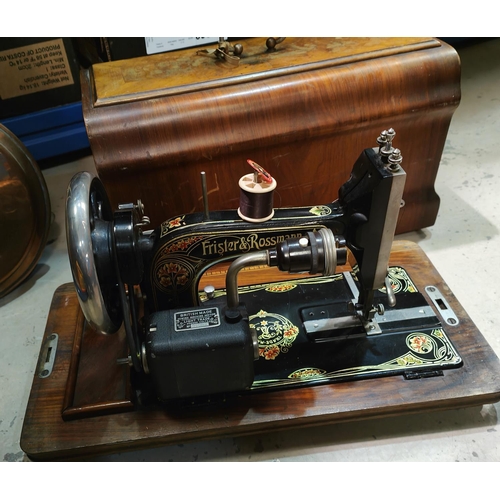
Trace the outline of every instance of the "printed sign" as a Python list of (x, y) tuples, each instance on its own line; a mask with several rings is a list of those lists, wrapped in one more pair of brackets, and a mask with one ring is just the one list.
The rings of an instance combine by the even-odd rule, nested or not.
[(46, 90), (74, 84), (74, 82), (64, 44), (61, 38), (16, 48), (0, 51), (0, 98), (4, 100)]

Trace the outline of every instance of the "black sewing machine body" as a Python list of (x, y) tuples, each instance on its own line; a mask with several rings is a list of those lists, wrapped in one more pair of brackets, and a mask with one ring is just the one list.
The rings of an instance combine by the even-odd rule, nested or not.
[(146, 266), (147, 277), (143, 284), (151, 310), (160, 310), (187, 305), (195, 306), (200, 304), (198, 284), (203, 274), (214, 265), (233, 260), (240, 255), (275, 247), (279, 243), (291, 238), (302, 238), (308, 232), (327, 227), (340, 236), (344, 228), (343, 215), (337, 202), (329, 205), (288, 209), (276, 209), (273, 219), (260, 226), (241, 220), (235, 210), (211, 213), (209, 221), (204, 221), (201, 213), (180, 216), (164, 222), (155, 232), (153, 250)]
[[(68, 191), (68, 245), (76, 289), (86, 318), (97, 330), (112, 334), (124, 323), (130, 350), (128, 362), (139, 384), (153, 390), (158, 400), (167, 401), (323, 383), (353, 378), (394, 374), (426, 374), (461, 365), (460, 357), (447, 337), (443, 324), (402, 267), (387, 268), (403, 190), (405, 174), (389, 140), (381, 139), (378, 148), (363, 151), (334, 203), (309, 207), (276, 209), (268, 219), (259, 223), (244, 221), (236, 210), (181, 215), (168, 220), (153, 231), (141, 232), (145, 223), (142, 203), (123, 205), (113, 214), (99, 180), (83, 175), (73, 180)], [(246, 266), (274, 266), (283, 271), (283, 281), (238, 287), (237, 275)], [(200, 279), (213, 265), (231, 262), (224, 289), (199, 288)], [(82, 214), (74, 210), (82, 200), (89, 200)], [(338, 270), (349, 258), (353, 269)], [(289, 280), (286, 271), (304, 274)], [(81, 221), (89, 220), (88, 230)]]

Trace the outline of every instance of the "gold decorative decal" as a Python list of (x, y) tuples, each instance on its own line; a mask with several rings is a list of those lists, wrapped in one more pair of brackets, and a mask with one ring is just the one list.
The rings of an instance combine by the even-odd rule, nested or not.
[(181, 239), (178, 239), (169, 245), (165, 245), (162, 249), (160, 255), (162, 257), (171, 253), (182, 252), (186, 253), (190, 247), (199, 241), (204, 237), (201, 236), (194, 236), (185, 238)]
[(286, 353), (292, 345), (299, 332), (298, 327), (294, 325), (284, 316), (274, 313), (269, 313), (261, 309), (258, 313), (249, 317), (249, 326), (256, 330), (259, 347), (259, 355), (268, 360), (273, 360), (281, 353)]
[(326, 216), (331, 214), (332, 210), (327, 206), (314, 206), (308, 211), (312, 214), (316, 216)]
[[(390, 267), (388, 274), (393, 290), (395, 294), (402, 292), (415, 293), (419, 291), (416, 286), (410, 278), (406, 271), (400, 267)], [(386, 293), (385, 287), (380, 289), (381, 292)]]
[[(343, 279), (343, 275), (340, 273), (330, 276), (323, 276), (302, 278), (280, 282), (259, 284), (243, 286), (239, 287), (238, 290), (240, 295), (248, 293), (255, 293), (264, 290), (271, 293), (282, 293), (291, 291), (299, 285), (311, 285), (316, 286), (319, 284), (329, 283)], [(219, 297), (227, 295), (225, 289), (219, 289), (215, 291), (215, 297)], [(199, 292), (199, 296), (201, 301), (207, 300), (206, 294), (203, 292)]]
[[(373, 366), (367, 366), (343, 370), (330, 374), (331, 378), (335, 378), (348, 373), (353, 374), (359, 374), (382, 370), (389, 371), (399, 369), (403, 366), (425, 365), (430, 367), (434, 365), (455, 365), (461, 363), (461, 358), (451, 343), (445, 335), (443, 329), (434, 329), (430, 335), (419, 332), (415, 332), (408, 335), (405, 342), (412, 352), (408, 352), (398, 357), (381, 364)], [(442, 344), (440, 348), (434, 337), (438, 338)], [(416, 354), (419, 354), (426, 357), (421, 357)]]
[(288, 375), (288, 379), (302, 379), (300, 380), (309, 379), (316, 379), (320, 377), (326, 373), (326, 371), (322, 369), (316, 368), (303, 368), (298, 370), (297, 370)]
[(280, 293), (287, 292), (295, 288), (296, 288), (297, 285), (292, 282), (288, 282), (290, 283), (278, 283), (270, 285), (264, 289), (268, 292), (275, 293)]
[(163, 222), (161, 226), (160, 238), (166, 235), (169, 231), (169, 230), (180, 227), (185, 225), (184, 219), (186, 215), (182, 215), (168, 220)]
[[(197, 255), (197, 258), (214, 260), (216, 258), (268, 248), (274, 247), (279, 243), (291, 238), (299, 238), (304, 235), (300, 232), (288, 234), (261, 235), (257, 233), (247, 234), (243, 235), (235, 233), (226, 232), (222, 234), (206, 233), (188, 236), (170, 241), (161, 248), (159, 252), (162, 256), (176, 251), (189, 252)], [(184, 225), (183, 216), (164, 222), (161, 227), (161, 237), (165, 236), (171, 230)]]
[[(311, 372), (308, 380), (335, 380), (353, 376), (395, 371), (414, 366), (422, 367), (445, 366), (457, 366), (463, 361), (442, 329), (434, 329), (430, 335), (418, 332), (411, 333), (406, 337), (406, 342), (411, 351), (380, 364), (353, 367), (319, 374)], [(296, 372), (293, 372), (285, 379), (256, 380), (251, 388), (286, 386), (298, 384), (304, 380), (298, 376), (291, 376)], [(438, 343), (435, 339), (439, 339)]]
[(194, 271), (194, 270), (191, 264), (185, 260), (177, 259), (176, 260), (160, 261), (155, 268), (155, 284), (159, 289), (164, 291), (175, 290), (179, 291), (190, 285)]
[(421, 354), (425, 354), (430, 352), (437, 347), (435, 342), (432, 338), (427, 335), (418, 333), (414, 333), (407, 337), (406, 342), (407, 346), (414, 352)]
[(276, 235), (269, 235), (263, 236), (257, 233), (241, 235), (226, 235), (222, 237), (217, 235), (211, 235), (205, 239), (201, 245), (201, 254), (203, 257), (216, 255), (222, 257), (228, 254), (233, 254), (237, 252), (242, 253), (273, 247), (289, 238), (299, 238), (304, 235), (300, 232), (299, 233)]

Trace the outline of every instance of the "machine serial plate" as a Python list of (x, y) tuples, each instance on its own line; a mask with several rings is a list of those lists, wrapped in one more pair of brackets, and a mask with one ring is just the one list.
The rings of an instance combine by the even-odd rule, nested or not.
[(199, 310), (195, 310), (175, 313), (174, 323), (175, 325), (175, 331), (179, 332), (204, 328), (218, 327), (220, 324), (220, 317), (218, 308), (214, 307)]

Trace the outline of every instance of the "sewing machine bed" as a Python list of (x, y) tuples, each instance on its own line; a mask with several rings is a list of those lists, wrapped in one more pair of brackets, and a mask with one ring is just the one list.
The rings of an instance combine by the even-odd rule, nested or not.
[[(417, 377), (439, 375), (441, 369), (462, 366), (461, 358), (448, 337), (445, 329), (405, 270), (398, 266), (390, 267), (389, 274), (397, 299), (396, 307), (389, 309), (384, 289), (376, 292), (375, 302), (384, 304), (385, 312), (384, 316), (375, 316), (374, 330), (378, 325), (380, 332), (367, 335), (363, 325), (344, 325), (347, 305), (353, 298), (346, 272), (327, 277), (306, 275), (292, 280), (244, 286), (238, 289), (241, 302), (250, 294), (253, 313), (249, 317), (250, 328), (256, 331), (259, 344), (259, 359), (255, 365), (255, 381), (250, 391), (314, 385), (336, 381), (401, 374), (407, 377)], [(218, 301), (206, 302), (205, 313), (209, 318), (212, 304), (218, 302), (223, 307), (225, 300), (225, 289), (218, 293)], [(337, 319), (341, 324), (334, 329), (330, 327)], [(353, 277), (351, 284), (356, 285)]]
[[(345, 309), (351, 290), (344, 274), (327, 278), (303, 277), (291, 282), (271, 282), (240, 287), (240, 301), (251, 293), (253, 305), (261, 301), (259, 312), (250, 315), (249, 322), (259, 335), (260, 359), (255, 365), (255, 382), (249, 393), (163, 405), (157, 404), (147, 392), (142, 392), (139, 405), (131, 389), (130, 372), (126, 366), (117, 364), (116, 359), (126, 357), (127, 349), (123, 331), (103, 339), (86, 326), (72, 284), (63, 285), (55, 292), (25, 418), (20, 446), (32, 460), (78, 458), (169, 444), (343, 421), (486, 404), (500, 400), (500, 362), (494, 353), (418, 245), (399, 241), (394, 243), (391, 255), (391, 278), (397, 301), (395, 309), (388, 308), (378, 322), (383, 333), (366, 336), (361, 332), (348, 340), (341, 330), (325, 340), (321, 325)], [(53, 334), (57, 334), (56, 359), (52, 373), (44, 378), (39, 377)], [(336, 304), (321, 294), (326, 279), (335, 289)], [(426, 287), (432, 287), (443, 294), (435, 305), (431, 305)], [(223, 275), (215, 272), (209, 277), (211, 284), (223, 287)], [(438, 309), (455, 312), (456, 317), (444, 321)], [(295, 303), (306, 304), (301, 309), (289, 307)], [(380, 300), (386, 302), (386, 294), (381, 290)]]

